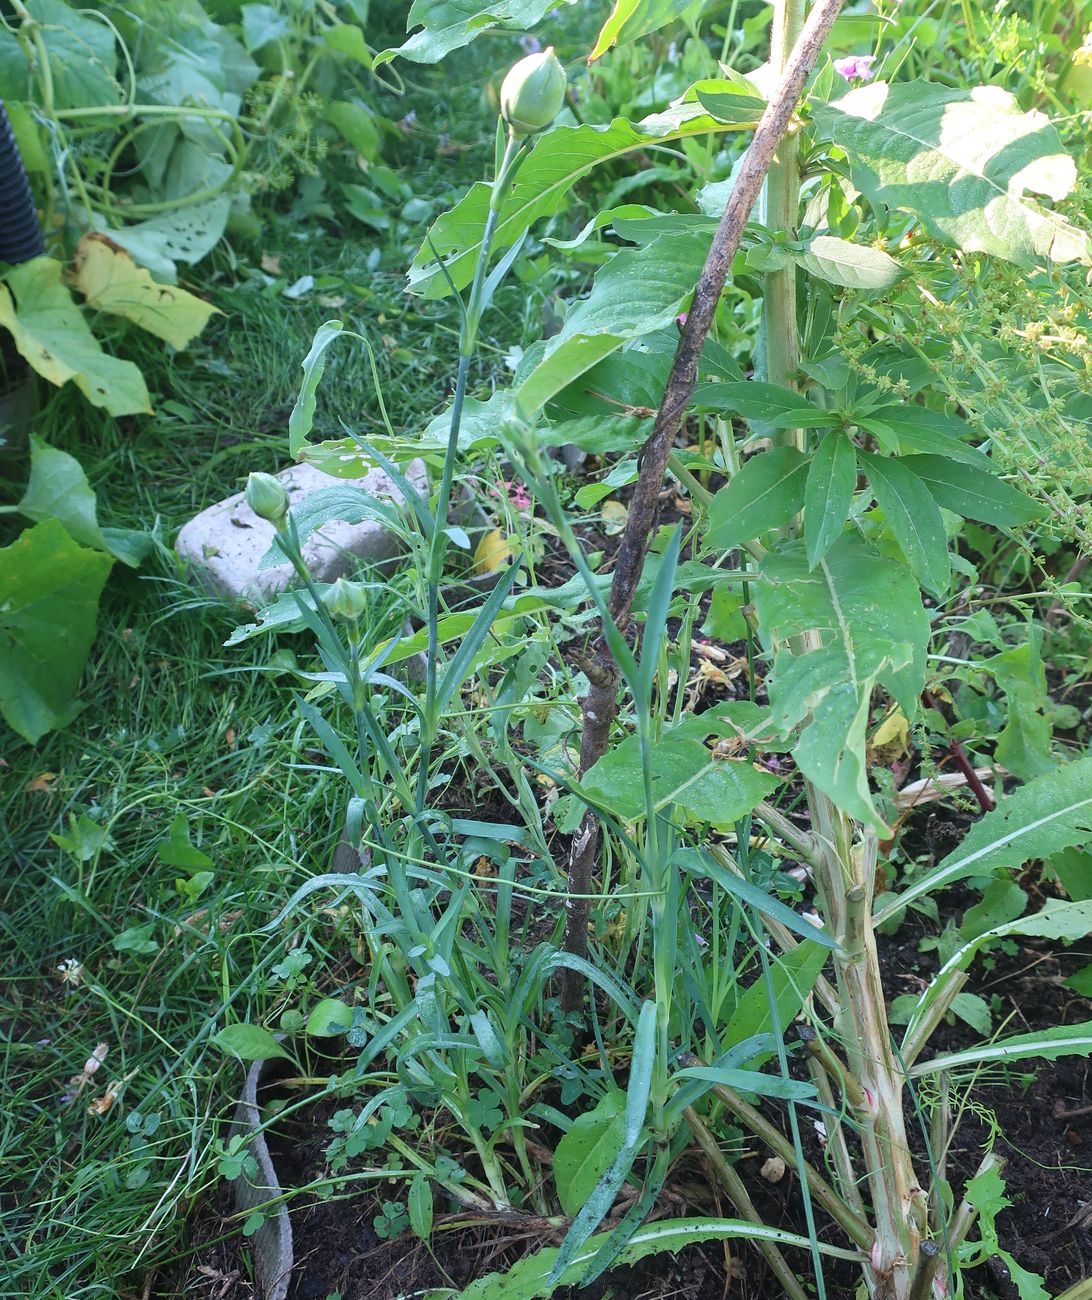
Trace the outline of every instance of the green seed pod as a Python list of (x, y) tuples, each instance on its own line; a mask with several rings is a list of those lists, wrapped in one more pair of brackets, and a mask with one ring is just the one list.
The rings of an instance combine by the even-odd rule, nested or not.
[(283, 526), (289, 506), (288, 494), (283, 484), (276, 476), (262, 472), (252, 472), (248, 478), (245, 494), (247, 504), (258, 517), (272, 523), (278, 530)]
[(566, 74), (552, 47), (548, 47), (545, 51), (527, 56), (512, 67), (501, 84), (500, 105), (502, 117), (514, 135), (524, 136), (538, 133), (548, 128), (554, 121), (564, 102), (566, 87)]
[(322, 595), (323, 602), (333, 617), (348, 621), (356, 621), (368, 608), (368, 590), (361, 584), (340, 578)]

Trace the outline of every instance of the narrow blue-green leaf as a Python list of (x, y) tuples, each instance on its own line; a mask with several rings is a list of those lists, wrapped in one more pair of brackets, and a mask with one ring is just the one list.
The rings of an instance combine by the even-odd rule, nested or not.
[(856, 456), (853, 444), (845, 434), (836, 431), (823, 439), (813, 456), (805, 485), (803, 522), (805, 542), (809, 568), (813, 569), (842, 532), (848, 517), (856, 482)]
[(317, 389), (325, 369), (327, 349), (343, 330), (342, 322), (334, 320), (323, 324), (315, 334), (310, 349), (302, 364), (304, 379), (289, 419), (289, 452), (293, 460), (297, 459), (306, 442), (314, 421)]
[(1074, 1025), (1064, 1025), (1002, 1039), (982, 1046), (944, 1055), (915, 1065), (910, 1074), (916, 1077), (941, 1071), (949, 1072), (969, 1067), (1006, 1063), (1031, 1058), (1053, 1060), (1066, 1055), (1092, 1056), (1092, 1020)]
[(804, 1081), (764, 1074), (758, 1071), (709, 1066), (681, 1068), (673, 1077), (691, 1079), (711, 1085), (718, 1084), (739, 1092), (750, 1093), (779, 1099), (805, 1102), (817, 1100), (815, 1085)]
[(917, 476), (898, 459), (860, 452), (861, 465), (866, 471), (878, 504), (911, 569), (924, 588), (935, 596), (943, 596), (951, 579), (947, 536), (943, 518), (931, 493)]
[(813, 941), (832, 951), (841, 951), (841, 946), (835, 938), (799, 915), (779, 900), (758, 887), (722, 867), (706, 854), (694, 849), (684, 849), (677, 852), (672, 859), (673, 863), (697, 875), (707, 876), (737, 900), (749, 904), (802, 937)]
[(625, 1119), (626, 1146), (635, 1146), (641, 1136), (647, 1111), (655, 1063), (657, 1007), (655, 1002), (646, 999), (642, 1004), (634, 1041), (627, 1092)]
[(488, 634), (500, 609), (511, 590), (518, 572), (518, 565), (511, 564), (507, 573), (500, 578), (478, 613), (444, 672), (437, 692), (436, 709), (441, 712), (454, 693), (464, 681), (474, 658)]

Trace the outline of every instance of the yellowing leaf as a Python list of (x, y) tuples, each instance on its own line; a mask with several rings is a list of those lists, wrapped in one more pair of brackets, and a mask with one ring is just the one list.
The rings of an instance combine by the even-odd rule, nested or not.
[(104, 408), (113, 416), (152, 412), (142, 373), (133, 363), (110, 356), (101, 349), (81, 311), (63, 283), (61, 262), (41, 255), (6, 271), (0, 284), (0, 327), (9, 331), (20, 354), (45, 379), (59, 387), (72, 380), (95, 406)]
[(888, 766), (907, 752), (909, 741), (909, 723), (901, 709), (895, 708), (883, 721), (873, 734), (870, 747), (871, 766)]
[(128, 253), (101, 234), (91, 233), (80, 240), (75, 257), (75, 283), (90, 307), (125, 318), (179, 350), (186, 347), (203, 329), (212, 314), (219, 314), (216, 308), (179, 287), (156, 283), (146, 269), (136, 265)]
[(628, 508), (621, 502), (613, 500), (608, 500), (600, 507), (600, 514), (603, 524), (603, 529), (606, 535), (615, 535), (624, 529), (628, 515)]
[(512, 554), (511, 546), (500, 528), (495, 528), (483, 536), (475, 550), (473, 565), (475, 574), (482, 575), (497, 571), (509, 560)]

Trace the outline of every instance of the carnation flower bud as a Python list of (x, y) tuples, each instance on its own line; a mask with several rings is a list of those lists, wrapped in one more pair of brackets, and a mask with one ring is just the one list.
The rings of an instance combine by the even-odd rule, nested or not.
[(288, 494), (282, 482), (274, 475), (263, 472), (251, 472), (248, 478), (245, 494), (247, 504), (258, 517), (271, 523), (279, 530), (284, 523), (289, 505)]
[(566, 87), (566, 74), (552, 47), (541, 52), (529, 55), (515, 64), (504, 78), (500, 93), (500, 105), (502, 117), (514, 135), (524, 136), (538, 133), (548, 128), (554, 121), (564, 102)]
[(340, 578), (322, 595), (323, 602), (332, 616), (348, 621), (354, 621), (367, 611), (368, 603), (367, 589), (361, 584)]

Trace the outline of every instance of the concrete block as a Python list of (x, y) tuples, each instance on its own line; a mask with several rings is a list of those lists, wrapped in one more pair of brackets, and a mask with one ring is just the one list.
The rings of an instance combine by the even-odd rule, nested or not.
[[(260, 604), (294, 584), (295, 574), (288, 562), (264, 569), (258, 567), (274, 538), (274, 526), (252, 513), (241, 491), (203, 511), (182, 528), (175, 542), (178, 555), (192, 566), (192, 571), (209, 590), (227, 599)], [(399, 539), (377, 519), (356, 523), (333, 521), (314, 532), (304, 544), (303, 555), (316, 581), (331, 582), (351, 571), (361, 561), (379, 562), (393, 558), (400, 549)], [(358, 480), (335, 479), (304, 463), (280, 471), (277, 476), (285, 485), (292, 505), (316, 490), (337, 485), (359, 487), (375, 497), (401, 504), (404, 496), (383, 469), (374, 469)], [(407, 479), (421, 492), (428, 491), (427, 471), (422, 461), (413, 461), (405, 471)]]

